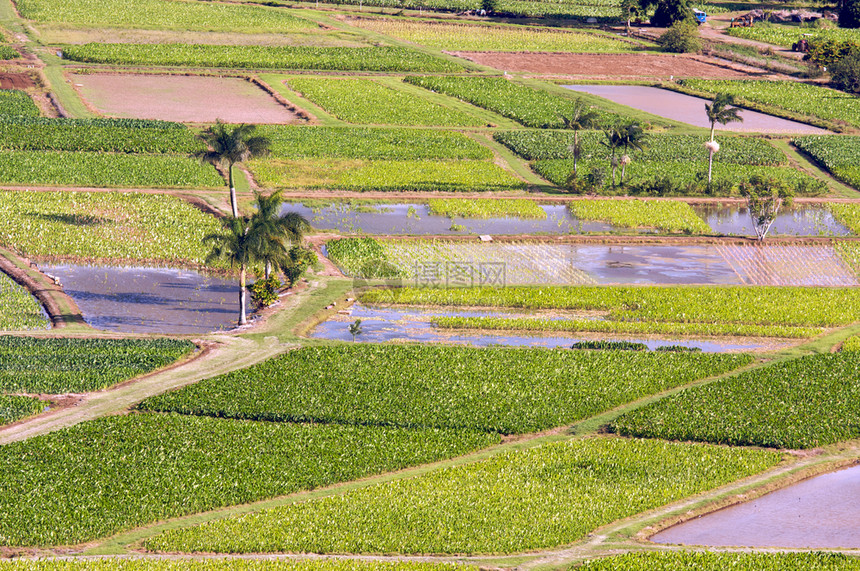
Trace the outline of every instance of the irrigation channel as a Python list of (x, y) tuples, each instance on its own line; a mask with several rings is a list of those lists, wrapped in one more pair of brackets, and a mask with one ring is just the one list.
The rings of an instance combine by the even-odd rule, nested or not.
[[(395, 342), (442, 343), (471, 345), (479, 347), (508, 346), (566, 348), (578, 341), (598, 339), (602, 340), (631, 341), (645, 344), (650, 350), (669, 345), (698, 348), (705, 352), (733, 352), (774, 350), (786, 347), (786, 343), (757, 341), (742, 339), (729, 340), (677, 338), (639, 338), (627, 336), (612, 337), (605, 334), (581, 335), (569, 335), (523, 334), (483, 332), (477, 333), (454, 333), (434, 327), (433, 320), (441, 316), (468, 317), (535, 317), (532, 315), (494, 310), (460, 310), (420, 309), (393, 307), (372, 307), (357, 303), (349, 309), (335, 315), (315, 328), (310, 334), (310, 338), (346, 341), (352, 340), (347, 325), (357, 319), (362, 319), (362, 332), (356, 341), (372, 343)], [(573, 316), (556, 316), (551, 319), (565, 319)], [(588, 316), (577, 315), (580, 319)]]
[(234, 328), (238, 308), (238, 286), (236, 280), (207, 276), (191, 270), (160, 268), (63, 265), (40, 264), (40, 269), (47, 274), (59, 278), (65, 292), (76, 302), (88, 324), (97, 329), (128, 333), (198, 334)]
[[(306, 217), (316, 229), (350, 233), (376, 235), (497, 235), (552, 234), (556, 235), (623, 232), (652, 233), (651, 229), (630, 229), (617, 227), (604, 222), (578, 220), (564, 204), (540, 204), (547, 217), (539, 220), (508, 217), (477, 219), (433, 215), (425, 203), (398, 203), (357, 206), (348, 204), (335, 204), (312, 208), (299, 202), (285, 205), (284, 212), (296, 212)], [(770, 231), (770, 236), (847, 236), (852, 232), (836, 221), (827, 209), (816, 205), (798, 204), (793, 208), (782, 211), (775, 221)], [(742, 236), (754, 236), (748, 210), (745, 206), (716, 204), (695, 204), (691, 207), (713, 230), (715, 234)]]
[[(710, 124), (704, 111), (704, 106), (709, 100), (655, 87), (626, 85), (564, 85), (567, 89), (599, 96), (617, 103), (656, 115), (698, 127), (709, 128)], [(786, 134), (828, 134), (828, 131), (802, 123), (779, 118), (749, 110), (743, 110), (740, 114), (744, 121), (724, 125), (717, 125), (716, 129), (725, 131)]]
[(755, 500), (733, 506), (669, 528), (653, 536), (651, 540), (657, 543), (714, 546), (765, 547), (826, 549), (843, 548), (860, 548), (860, 535), (856, 532), (860, 523), (860, 465), (850, 468), (817, 476), (789, 487), (772, 492)]

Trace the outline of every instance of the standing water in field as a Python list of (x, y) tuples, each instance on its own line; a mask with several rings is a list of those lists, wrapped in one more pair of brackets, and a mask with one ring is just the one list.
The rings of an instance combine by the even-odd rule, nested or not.
[[(829, 210), (820, 206), (804, 205), (796, 205), (792, 208), (781, 210), (767, 236), (849, 236), (853, 233), (846, 227), (837, 221)], [(703, 218), (716, 234), (726, 235), (755, 236), (748, 208), (735, 204), (730, 205), (710, 204), (696, 204), (691, 206), (696, 214)]]
[[(655, 87), (624, 85), (565, 85), (564, 87), (573, 91), (583, 92), (605, 98), (617, 103), (673, 120), (704, 128), (711, 127), (703, 107), (709, 100)], [(829, 131), (798, 122), (788, 120), (744, 109), (740, 114), (744, 122), (735, 122), (724, 125), (716, 125), (717, 130), (737, 132), (827, 134)]]
[(860, 465), (851, 468), (815, 477), (742, 504), (736, 505), (672, 527), (651, 537), (653, 542), (692, 545), (800, 548), (826, 549), (831, 548), (860, 548)]
[(296, 212), (306, 217), (315, 229), (375, 235), (451, 235), (474, 234), (505, 235), (532, 234), (562, 234), (600, 232), (613, 232), (612, 225), (601, 222), (580, 221), (571, 215), (565, 204), (540, 205), (541, 209), (547, 214), (546, 218), (537, 220), (512, 217), (503, 217), (480, 219), (456, 217), (452, 218), (432, 214), (426, 204), (412, 203), (363, 205), (333, 204), (320, 208), (311, 208), (299, 203), (284, 205), (283, 212)]
[(577, 341), (600, 339), (632, 341), (645, 344), (652, 350), (660, 346), (675, 345), (700, 348), (705, 352), (726, 352), (747, 351), (765, 348), (772, 349), (776, 345), (750, 342), (746, 340), (731, 341), (692, 339), (645, 339), (615, 336), (610, 334), (578, 335), (561, 335), (489, 332), (470, 332), (458, 333), (434, 327), (431, 322), (438, 317), (535, 317), (533, 315), (495, 310), (454, 310), (393, 307), (371, 307), (356, 303), (347, 314), (337, 314), (313, 329), (310, 338), (349, 341), (353, 339), (347, 325), (361, 318), (362, 333), (356, 337), (356, 341), (373, 343), (392, 342), (446, 343), (484, 347), (494, 346), (559, 347), (567, 348)]
[(193, 334), (230, 329), (235, 325), (238, 315), (238, 286), (236, 280), (205, 276), (194, 271), (162, 268), (118, 267), (96, 267), (73, 265), (46, 265), (39, 266), (43, 272), (60, 278), (64, 291), (77, 303), (87, 323), (97, 329), (138, 333)]

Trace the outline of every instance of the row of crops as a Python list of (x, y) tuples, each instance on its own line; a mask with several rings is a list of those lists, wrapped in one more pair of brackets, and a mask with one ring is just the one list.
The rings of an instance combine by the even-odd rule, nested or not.
[(479, 26), (460, 23), (441, 23), (423, 20), (368, 19), (348, 20), (350, 25), (417, 44), (444, 50), (520, 52), (524, 51), (586, 53), (617, 53), (634, 51), (637, 47), (635, 43), (622, 41), (615, 37), (587, 30), (577, 30), (573, 31), (521, 26)]
[(163, 551), (248, 553), (259, 552), (361, 553), (513, 553), (570, 544), (600, 526), (767, 469), (780, 461), (780, 455), (769, 451), (611, 438), (595, 438), (567, 441), (499, 454), (485, 460), (438, 470), (414, 478), (400, 479), (332, 496), (211, 522), (202, 526), (165, 532), (144, 542), (148, 549)]
[[(854, 136), (809, 136), (793, 139), (793, 144), (810, 156), (820, 165), (826, 169), (838, 179), (856, 188), (860, 186), (860, 137)], [(853, 227), (857, 227), (857, 221), (855, 217)]]
[(466, 70), (462, 64), (407, 48), (387, 46), (360, 47), (248, 46), (193, 44), (129, 44), (90, 43), (81, 45), (71, 45), (63, 48), (63, 57), (74, 61), (106, 64), (159, 66), (206, 67), (241, 69), (322, 70), (399, 72), (458, 72)]
[(689, 389), (622, 416), (613, 423), (612, 429), (621, 434), (728, 444), (763, 446), (779, 448), (811, 448), (859, 437), (860, 409), (857, 405), (860, 368), (860, 352), (844, 351), (840, 353), (808, 356), (743, 373), (699, 387)]
[(0, 330), (7, 331), (34, 330), (50, 328), (50, 323), (41, 306), (29, 292), (15, 282), (5, 274), (0, 271)]
[(196, 347), (192, 342), (169, 339), (109, 339), (43, 338), (0, 336), (0, 391), (13, 393), (54, 394), (89, 392), (106, 388), (128, 379), (163, 367), (190, 353)]
[(730, 28), (727, 32), (731, 36), (763, 42), (790, 48), (803, 37), (809, 40), (813, 38), (818, 39), (845, 41), (851, 40), (855, 41), (860, 40), (860, 34), (856, 29), (835, 27), (825, 29), (821, 28), (779, 25), (760, 23), (755, 26), (747, 27)]
[(50, 192), (0, 191), (0, 214), (6, 222), (0, 233), (0, 243), (28, 257), (53, 260), (68, 260), (95, 263), (112, 263), (132, 262), (159, 265), (202, 265), (209, 251), (202, 241), (204, 235), (219, 232), (220, 226), (215, 218), (202, 212), (187, 202), (172, 196), (157, 194), (106, 192)]
[(191, 387), (145, 400), (139, 407), (144, 410), (255, 420), (456, 429), (508, 434), (534, 432), (571, 423), (632, 400), (711, 375), (723, 373), (752, 362), (748, 355), (737, 355), (603, 352), (599, 353), (524, 349), (480, 349), (440, 347), (361, 345), (357, 347), (304, 348), (245, 370), (206, 380)]
[(7, 424), (38, 413), (42, 411), (46, 408), (46, 403), (36, 398), (16, 395), (0, 395), (0, 425)]

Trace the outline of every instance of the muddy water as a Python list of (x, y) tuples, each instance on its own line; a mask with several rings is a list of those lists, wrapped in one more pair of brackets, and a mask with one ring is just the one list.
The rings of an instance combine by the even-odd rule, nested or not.
[(691, 545), (801, 548), (860, 548), (860, 465), (813, 478), (754, 500), (713, 513), (670, 528), (652, 537), (654, 542)]
[(205, 276), (193, 271), (158, 268), (93, 267), (72, 265), (40, 265), (41, 271), (60, 278), (64, 291), (73, 298), (81, 310), (87, 323), (94, 328), (113, 331), (140, 333), (193, 334), (230, 329), (235, 326), (238, 314), (238, 286), (236, 281)]
[[(587, 93), (608, 99), (614, 102), (673, 120), (704, 128), (710, 128), (703, 106), (711, 101), (705, 99), (654, 87), (621, 85), (565, 85), (567, 89)], [(738, 132), (813, 134), (825, 134), (829, 131), (808, 125), (744, 109), (740, 114), (744, 121), (715, 126), (717, 130)]]
[[(768, 235), (773, 236), (785, 235), (798, 236), (847, 236), (853, 234), (850, 230), (838, 222), (827, 208), (815, 206), (798, 205), (793, 208), (782, 211), (775, 220)], [(693, 206), (694, 211), (707, 222), (716, 234), (728, 235), (751, 236), (755, 235), (747, 207), (733, 205), (729, 206), (700, 204)]]
[(399, 342), (443, 343), (467, 345), (479, 347), (496, 346), (554, 347), (569, 347), (577, 341), (598, 339), (632, 341), (646, 344), (651, 349), (665, 345), (680, 345), (700, 348), (705, 352), (729, 352), (748, 351), (774, 346), (739, 340), (727, 342), (711, 340), (681, 339), (666, 338), (662, 339), (643, 339), (627, 337), (615, 337), (605, 334), (554, 335), (497, 333), (454, 333), (449, 330), (435, 328), (431, 323), (434, 318), (442, 316), (485, 317), (527, 317), (531, 315), (512, 312), (492, 311), (439, 310), (385, 307), (371, 307), (356, 303), (347, 314), (338, 314), (317, 326), (310, 334), (311, 338), (349, 341), (353, 339), (348, 330), (348, 325), (357, 319), (361, 319), (362, 334), (356, 337), (356, 341), (366, 343)]
[[(381, 204), (359, 210), (349, 205), (333, 205), (318, 209), (312, 209), (302, 204), (286, 204), (283, 211), (298, 212), (310, 220), (314, 228), (349, 233), (359, 233), (375, 235), (397, 234), (404, 235), (446, 235), (479, 234), (500, 235), (527, 234), (561, 234), (611, 232), (615, 230), (611, 225), (605, 223), (580, 221), (571, 215), (565, 205), (541, 205), (542, 209), (548, 214), (545, 220), (531, 220), (507, 217), (483, 219), (451, 218), (431, 214), (428, 205), (413, 203), (409, 204)], [(451, 229), (456, 224), (463, 229)]]

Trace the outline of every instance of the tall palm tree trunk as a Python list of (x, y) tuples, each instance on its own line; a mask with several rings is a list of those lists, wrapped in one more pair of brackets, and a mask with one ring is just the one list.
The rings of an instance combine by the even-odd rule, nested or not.
[(573, 159), (574, 157), (573, 170), (574, 176), (577, 176), (577, 158), (579, 153), (578, 136), (578, 130), (574, 129), (574, 146)]
[(708, 180), (708, 184), (710, 185), (712, 181), (712, 166), (714, 153), (712, 148), (709, 151), (709, 159)]
[(243, 263), (240, 268), (240, 295), (239, 299), (240, 305), (240, 315), (238, 325), (244, 325), (247, 323), (246, 312), (246, 290), (247, 292), (246, 283), (246, 267)]
[(236, 191), (234, 183), (233, 166), (230, 162), (228, 169), (228, 175), (230, 191), (230, 196), (232, 215), (234, 218), (238, 218), (239, 215), (237, 205)]

